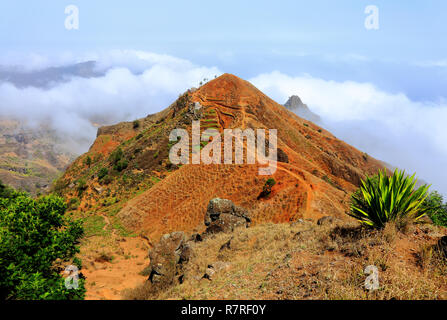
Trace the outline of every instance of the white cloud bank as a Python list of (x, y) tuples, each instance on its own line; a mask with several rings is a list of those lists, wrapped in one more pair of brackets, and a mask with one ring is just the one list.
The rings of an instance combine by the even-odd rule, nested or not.
[(297, 94), (310, 108), (314, 112), (322, 117), (323, 125), (338, 137), (377, 158), (397, 167), (405, 169), (409, 172), (416, 172), (419, 177), (432, 184), (434, 188), (447, 195), (447, 101), (440, 101), (436, 104), (412, 101), (406, 95), (399, 93), (387, 93), (368, 83), (326, 81), (306, 75), (297, 77), (293, 77), (277, 72), (263, 74), (249, 80), (256, 86), (277, 101), (283, 104), (290, 95)]
[[(91, 122), (103, 121), (110, 123), (136, 119), (164, 109), (188, 88), (195, 86), (204, 78), (211, 78), (222, 73), (218, 68), (198, 66), (184, 59), (141, 51), (118, 50), (106, 52), (78, 55), (76, 60), (68, 54), (56, 59), (35, 55), (30, 59), (6, 59), (0, 56), (0, 65), (17, 65), (22, 61), (28, 62), (21, 68), (26, 71), (41, 70), (51, 65), (58, 66), (90, 60), (96, 61), (96, 68), (104, 76), (91, 78), (74, 77), (64, 83), (57, 83), (48, 89), (32, 87), (18, 88), (7, 82), (0, 83), (0, 116), (17, 117), (36, 123), (48, 122), (56, 129), (62, 139), (79, 153), (84, 152), (92, 143), (96, 134), (96, 129)], [(447, 196), (447, 177), (445, 170), (447, 163), (447, 102), (425, 103), (413, 101), (403, 94), (385, 92), (368, 83), (327, 81), (309, 76), (293, 77), (277, 72), (262, 74), (250, 80), (260, 89), (280, 103), (284, 103), (290, 95), (297, 94), (316, 113), (322, 117), (324, 126), (340, 138), (379, 159), (408, 171), (414, 172)]]
[[(175, 100), (179, 94), (191, 87), (197, 86), (202, 79), (206, 78), (210, 79), (222, 73), (216, 68), (197, 66), (188, 61), (164, 55), (134, 51), (114, 51), (104, 54), (85, 56), (97, 60), (97, 69), (106, 72), (104, 76), (92, 78), (73, 77), (70, 81), (54, 85), (49, 89), (45, 89), (33, 87), (19, 88), (7, 82), (0, 83), (0, 116), (17, 118), (29, 121), (33, 123), (49, 122), (63, 138), (71, 137), (71, 147), (75, 148), (75, 152), (84, 152), (92, 144), (96, 134), (96, 129), (91, 122), (105, 122), (110, 124), (143, 117), (162, 110)], [(34, 69), (41, 69), (34, 61), (43, 61), (46, 67), (46, 59), (34, 59), (29, 66), (24, 66), (24, 70)]]

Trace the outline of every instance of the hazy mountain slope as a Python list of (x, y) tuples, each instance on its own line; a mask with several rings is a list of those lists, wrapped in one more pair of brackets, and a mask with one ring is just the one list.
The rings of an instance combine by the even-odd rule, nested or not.
[(99, 77), (105, 73), (96, 71), (95, 67), (96, 61), (88, 61), (80, 63), (57, 67), (52, 67), (39, 70), (28, 71), (17, 68), (11, 68), (7, 69), (0, 67), (0, 82), (7, 82), (12, 84), (19, 88), (30, 87), (48, 88), (57, 83), (61, 83), (69, 81), (72, 77), (80, 77), (84, 78)]
[(12, 120), (0, 119), (0, 180), (14, 187), (34, 194), (48, 191), (53, 180), (57, 178), (74, 158), (74, 154), (68, 150), (63, 148), (61, 143), (53, 132), (45, 127), (35, 128), (33, 129), (16, 120)]

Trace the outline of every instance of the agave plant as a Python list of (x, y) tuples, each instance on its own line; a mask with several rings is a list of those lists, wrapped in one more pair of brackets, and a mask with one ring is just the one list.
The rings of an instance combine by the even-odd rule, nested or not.
[(422, 205), (428, 194), (429, 186), (425, 185), (415, 189), (416, 182), (415, 175), (411, 176), (406, 175), (404, 171), (396, 170), (393, 175), (388, 176), (385, 170), (379, 172), (377, 176), (372, 178), (367, 176), (362, 182), (359, 192), (354, 193), (352, 197), (351, 210), (348, 214), (356, 219), (364, 225), (376, 228), (383, 228), (388, 221), (400, 221), (406, 219), (416, 221), (422, 218), (427, 212), (427, 208)]

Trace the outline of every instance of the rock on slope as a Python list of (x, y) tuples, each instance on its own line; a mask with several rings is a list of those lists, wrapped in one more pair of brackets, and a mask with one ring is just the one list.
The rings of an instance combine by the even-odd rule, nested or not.
[[(341, 141), (325, 130), (299, 117), (268, 97), (248, 82), (230, 74), (225, 74), (195, 90), (188, 91), (169, 107), (156, 115), (152, 115), (133, 123), (124, 123), (100, 129), (96, 140), (89, 152), (74, 162), (58, 182), (58, 191), (70, 198), (81, 197), (81, 210), (105, 211), (111, 202), (120, 204), (113, 209), (120, 212), (116, 215), (126, 228), (157, 241), (162, 234), (180, 230), (191, 231), (203, 228), (202, 223), (208, 202), (214, 198), (228, 199), (250, 211), (253, 224), (264, 222), (286, 222), (302, 219), (318, 219), (325, 215), (344, 217), (344, 213), (348, 208), (349, 193), (353, 191), (365, 174), (373, 174), (383, 167), (382, 163)], [(176, 166), (169, 162), (168, 155), (170, 144), (168, 139), (170, 131), (175, 128), (184, 128), (191, 132), (191, 119), (200, 119), (202, 129), (213, 127), (221, 131), (230, 128), (261, 128), (278, 130), (278, 145), (280, 158), (273, 176), (276, 182), (268, 198), (259, 198), (268, 177), (258, 175), (258, 165), (207, 165), (203, 164)], [(86, 156), (94, 159), (90, 166), (84, 166)], [(108, 172), (106, 178), (99, 174), (100, 170)], [(199, 113), (195, 107), (201, 105)]]

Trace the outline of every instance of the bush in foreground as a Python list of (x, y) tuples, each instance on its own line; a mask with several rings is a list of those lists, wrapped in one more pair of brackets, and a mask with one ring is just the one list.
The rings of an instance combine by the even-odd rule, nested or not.
[(0, 199), (0, 299), (19, 299), (24, 300), (47, 299), (83, 299), (85, 294), (84, 280), (79, 278), (78, 289), (66, 289), (65, 281), (61, 274), (63, 269), (57, 267), (57, 264), (68, 263), (79, 250), (76, 244), (78, 239), (82, 236), (83, 230), (80, 223), (67, 220), (64, 216), (66, 206), (62, 198), (52, 195), (35, 199), (31, 198), (25, 194), (14, 191)]
[(447, 203), (444, 203), (443, 196), (436, 191), (432, 191), (428, 196), (424, 202), (424, 207), (427, 208), (427, 214), (431, 219), (435, 225), (442, 226), (447, 226)]
[(353, 194), (351, 204), (351, 212), (348, 214), (356, 219), (362, 224), (370, 227), (379, 228), (383, 228), (387, 222), (394, 221), (399, 223), (403, 221), (417, 221), (425, 215), (428, 209), (423, 205), (426, 198), (429, 186), (425, 185), (415, 190), (416, 181), (415, 176), (407, 176), (404, 171), (397, 170), (389, 177), (385, 170), (379, 172), (378, 176), (374, 178), (368, 177), (363, 181), (359, 191)]

